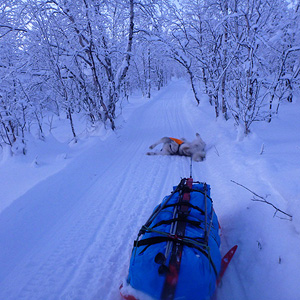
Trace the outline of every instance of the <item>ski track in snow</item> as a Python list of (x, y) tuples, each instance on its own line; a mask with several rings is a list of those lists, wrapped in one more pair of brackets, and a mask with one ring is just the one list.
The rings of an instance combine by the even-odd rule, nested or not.
[[(103, 299), (111, 300), (120, 298), (118, 288), (120, 282), (126, 276), (132, 244), (140, 227), (163, 197), (172, 190), (172, 186), (180, 180), (178, 174), (187, 175), (188, 165), (184, 168), (179, 157), (149, 157), (144, 155), (154, 138), (159, 139), (157, 132), (167, 133), (175, 136), (182, 128), (184, 116), (180, 115), (181, 105), (170, 111), (168, 101), (179, 101), (182, 95), (177, 95), (177, 88), (171, 94), (169, 89), (159, 94), (160, 101), (148, 102), (149, 110), (144, 106), (137, 112), (132, 121), (137, 125), (136, 132), (125, 131), (120, 137), (115, 136), (109, 140), (106, 148), (101, 152), (101, 142), (79, 158), (64, 171), (59, 182), (70, 176), (75, 176), (71, 186), (61, 185), (57, 195), (63, 197), (69, 190), (74, 189), (71, 198), (63, 204), (63, 211), (54, 212), (60, 214), (40, 229), (36, 229), (38, 237), (26, 251), (14, 265), (14, 269), (5, 276), (1, 284), (0, 299)], [(44, 186), (41, 189), (47, 192), (47, 182), (53, 183), (53, 176), (43, 182)], [(39, 188), (34, 186), (24, 197), (26, 199)], [(11, 216), (20, 205), (9, 207)], [(88, 163), (95, 163), (93, 168), (87, 167), (86, 175), (84, 168)], [(102, 169), (101, 164), (97, 167), (97, 162), (107, 161)], [(30, 219), (29, 213), (25, 214), (24, 219)], [(8, 238), (4, 233), (1, 242)], [(172, 163), (168, 166), (166, 162), (171, 159)], [(85, 159), (92, 156), (94, 160)], [(74, 170), (80, 174), (75, 175)], [(185, 93), (185, 85), (182, 92)], [(82, 186), (88, 182), (88, 186)], [(190, 132), (194, 131), (191, 127)]]
[[(100, 141), (75, 159), (61, 171), (39, 183), (18, 199), (0, 215), (0, 245), (6, 245), (0, 259), (0, 264), (4, 266), (0, 272), (0, 300), (28, 300), (47, 299), (76, 300), (120, 300), (119, 285), (127, 274), (132, 246), (140, 228), (163, 197), (171, 192), (173, 186), (179, 183), (181, 177), (189, 177), (191, 159), (183, 157), (146, 156), (149, 145), (164, 136), (184, 137), (191, 140), (198, 131), (210, 148), (205, 161), (200, 163), (193, 163), (193, 176), (195, 180), (206, 181), (211, 185), (215, 209), (222, 227), (222, 245), (221, 250), (224, 255), (235, 243), (240, 245), (224, 277), (222, 286), (218, 290), (218, 300), (259, 300), (259, 291), (255, 292), (251, 280), (247, 276), (247, 265), (260, 259), (258, 254), (253, 254), (254, 260), (246, 261), (255, 250), (243, 248), (243, 239), (236, 227), (245, 226), (245, 232), (251, 234), (246, 222), (252, 222), (246, 211), (252, 209), (248, 193), (242, 190), (236, 195), (237, 186), (230, 183), (230, 179), (239, 181), (247, 171), (247, 185), (255, 184), (259, 178), (267, 189), (280, 196), (281, 192), (263, 174), (270, 166), (261, 164), (259, 160), (249, 161), (238, 146), (234, 148), (238, 153), (232, 152), (232, 145), (218, 142), (218, 138), (227, 131), (221, 128), (232, 125), (214, 121), (213, 109), (210, 113), (194, 106), (189, 99), (191, 94), (187, 84), (182, 81), (174, 81), (166, 88), (159, 92), (147, 103), (137, 108), (117, 134), (111, 136), (104, 142)], [(237, 201), (240, 205), (233, 205), (235, 197), (241, 197)], [(228, 136), (228, 140), (235, 140), (236, 136)], [(44, 199), (39, 199), (36, 195), (44, 195)], [(255, 226), (253, 221), (249, 226)]]

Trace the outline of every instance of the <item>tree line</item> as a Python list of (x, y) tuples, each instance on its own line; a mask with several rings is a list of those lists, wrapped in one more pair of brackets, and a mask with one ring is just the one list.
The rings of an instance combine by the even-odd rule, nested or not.
[(255, 121), (264, 120), (271, 121), (274, 114), (278, 113), (282, 101), (292, 102), (295, 94), (299, 89), (300, 57), (299, 2), (287, 2), (283, 0), (183, 0), (173, 1), (151, 0), (27, 0), (3, 0), (0, 5), (0, 146), (8, 145), (13, 149), (16, 144), (26, 154), (26, 134), (33, 134), (43, 139), (52, 115), (67, 117), (75, 142), (78, 134), (73, 121), (75, 115), (80, 115), (90, 127), (100, 124), (115, 130), (115, 123), (122, 106), (132, 92), (138, 90), (149, 99), (153, 89), (160, 89), (174, 76), (186, 76), (190, 82), (196, 103), (200, 104), (205, 93), (217, 117), (234, 118), (236, 124), (243, 126), (245, 134), (249, 133), (251, 124)]

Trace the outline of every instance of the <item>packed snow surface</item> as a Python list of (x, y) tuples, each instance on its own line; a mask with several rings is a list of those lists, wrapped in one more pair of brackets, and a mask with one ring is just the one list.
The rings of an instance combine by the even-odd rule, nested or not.
[[(222, 240), (221, 253), (225, 253), (236, 243), (239, 247), (218, 291), (218, 300), (300, 300), (300, 212), (299, 208), (300, 194), (300, 103), (283, 103), (277, 116), (269, 123), (260, 122), (253, 125), (251, 134), (245, 138), (233, 125), (233, 121), (215, 120), (213, 108), (203, 98), (200, 106), (196, 106), (187, 83), (181, 80), (174, 80), (149, 100), (139, 97), (132, 97), (124, 110), (116, 131), (87, 138), (83, 133), (76, 145), (68, 140), (69, 128), (59, 127), (46, 137), (45, 141), (28, 140), (28, 155), (11, 156), (3, 150), (1, 157), (0, 174), (0, 299), (7, 300), (37, 299), (120, 300), (119, 286), (127, 274), (133, 241), (139, 229), (147, 219), (156, 205), (163, 199), (182, 178), (190, 176), (190, 160), (184, 157), (152, 156), (144, 155), (152, 143), (164, 136), (193, 139), (197, 131), (208, 145), (206, 161), (193, 164), (193, 176), (195, 180), (204, 181), (210, 184), (215, 209), (222, 227)], [(278, 208), (293, 216), (292, 221), (285, 215), (277, 211), (269, 204), (252, 201), (254, 195), (250, 190), (263, 197)], [(232, 180), (248, 188), (237, 185)]]

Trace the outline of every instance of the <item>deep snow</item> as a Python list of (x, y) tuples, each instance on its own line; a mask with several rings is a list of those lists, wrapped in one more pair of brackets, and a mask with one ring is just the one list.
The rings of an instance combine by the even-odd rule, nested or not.
[[(78, 144), (69, 143), (69, 128), (59, 127), (46, 137), (45, 141), (29, 141), (28, 155), (11, 157), (2, 152), (0, 169), (0, 300), (37, 299), (120, 300), (118, 286), (126, 276), (133, 242), (140, 227), (146, 221), (152, 210), (182, 177), (189, 176), (189, 158), (180, 157), (145, 156), (148, 146), (163, 136), (184, 137), (191, 140), (198, 131), (209, 147), (206, 160), (200, 163), (193, 163), (193, 176), (195, 180), (205, 181), (210, 184), (214, 206), (222, 227), (222, 254), (236, 243), (239, 247), (218, 291), (218, 300), (265, 300), (300, 299), (300, 238), (299, 182), (300, 176), (300, 103), (282, 103), (279, 114), (270, 124), (260, 122), (253, 125), (251, 134), (247, 138), (242, 137), (231, 121), (215, 120), (213, 110), (204, 99), (198, 108), (195, 104), (188, 84), (181, 80), (175, 80), (149, 100), (133, 96), (124, 110), (116, 131), (87, 139), (83, 133)], [(285, 217), (279, 213), (274, 217), (274, 209), (269, 205), (251, 200), (253, 196), (249, 191), (235, 184), (231, 180), (244, 185), (293, 216), (292, 222), (278, 217)]]

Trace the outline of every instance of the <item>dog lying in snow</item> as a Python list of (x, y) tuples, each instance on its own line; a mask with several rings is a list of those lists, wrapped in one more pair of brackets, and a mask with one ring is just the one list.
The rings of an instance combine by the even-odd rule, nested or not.
[(206, 144), (201, 138), (199, 133), (196, 133), (196, 139), (191, 142), (186, 141), (183, 137), (182, 139), (177, 139), (169, 137), (164, 137), (149, 147), (150, 149), (154, 149), (158, 144), (163, 144), (161, 151), (157, 152), (148, 152), (147, 155), (175, 155), (192, 157), (193, 161), (202, 161), (205, 157), (206, 153), (205, 150)]

